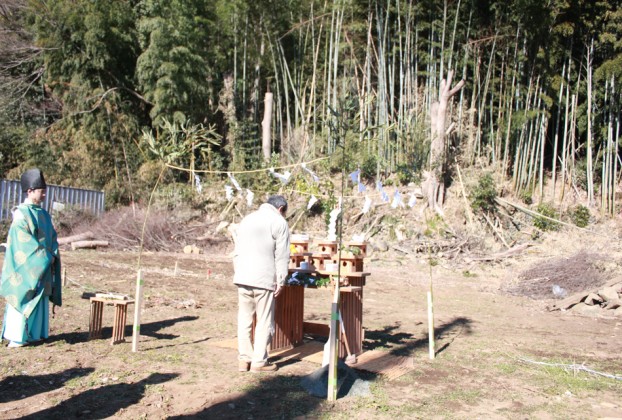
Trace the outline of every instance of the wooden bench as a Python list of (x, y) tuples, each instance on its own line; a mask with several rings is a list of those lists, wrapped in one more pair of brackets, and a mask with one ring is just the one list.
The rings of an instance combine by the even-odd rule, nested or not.
[(127, 317), (127, 309), (128, 305), (133, 304), (135, 300), (131, 299), (124, 300), (120, 299), (113, 299), (98, 297), (91, 297), (90, 300), (91, 307), (90, 311), (89, 332), (89, 339), (93, 339), (102, 338), (102, 322), (104, 305), (114, 305), (115, 309), (114, 321), (112, 335), (111, 345), (117, 344), (125, 341), (125, 328)]

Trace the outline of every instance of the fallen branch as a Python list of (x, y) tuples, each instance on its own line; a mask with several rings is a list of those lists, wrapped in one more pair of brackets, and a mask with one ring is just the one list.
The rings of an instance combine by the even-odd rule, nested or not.
[(391, 247), (395, 250), (405, 254), (410, 254), (410, 251), (407, 250), (403, 248), (394, 245)]
[(483, 212), (483, 216), (493, 231), (499, 238), (505, 246), (506, 248), (510, 249), (510, 247), (505, 240), (502, 234), (494, 225), (488, 217)]
[(596, 234), (607, 237), (606, 235), (602, 235), (585, 228), (584, 228), (549, 217), (524, 207), (510, 202), (498, 197), (494, 199), (498, 203), (502, 205), (509, 205), (533, 217), (537, 217), (545, 219), (552, 222), (580, 230), (594, 234)]
[(371, 232), (372, 228), (374, 228), (377, 223), (381, 221), (384, 217), (384, 216), (385, 215), (381, 214), (374, 219), (365, 233), (364, 235), (366, 239), (370, 237), (369, 234)]
[(362, 211), (350, 217), (348, 224), (353, 224), (359, 221), (359, 220), (363, 214), (366, 214)]
[(523, 358), (519, 358), (519, 360), (524, 362), (533, 364), (540, 365), (563, 368), (564, 370), (583, 371), (593, 375), (601, 376), (612, 379), (618, 380), (622, 380), (622, 376), (605, 373), (599, 372), (589, 368), (582, 364), (571, 364), (551, 363), (534, 361), (529, 359)]
[(532, 245), (525, 242), (525, 244), (518, 245), (500, 253), (494, 254), (490, 256), (484, 257), (468, 257), (464, 259), (470, 262), (475, 261), (492, 261), (507, 258), (518, 254)]

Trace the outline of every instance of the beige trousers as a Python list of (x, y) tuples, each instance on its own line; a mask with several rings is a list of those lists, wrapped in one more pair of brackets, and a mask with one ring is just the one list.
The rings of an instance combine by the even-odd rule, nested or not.
[[(239, 354), (238, 359), (241, 361), (251, 362), (252, 366), (257, 367), (263, 366), (267, 363), (268, 355), (267, 349), (274, 333), (274, 291), (246, 286), (238, 285), (238, 299), (239, 303), (238, 314), (238, 348)], [(251, 340), (251, 336), (254, 314), (256, 317), (256, 323), (254, 335), (254, 340)]]

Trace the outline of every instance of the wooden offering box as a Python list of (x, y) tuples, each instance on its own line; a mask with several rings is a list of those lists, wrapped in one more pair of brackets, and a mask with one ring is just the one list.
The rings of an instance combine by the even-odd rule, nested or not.
[(317, 243), (318, 250), (320, 254), (332, 254), (330, 255), (337, 253), (338, 247), (338, 242), (334, 241), (321, 241)]
[(289, 268), (299, 268), (302, 262), (307, 262), (311, 265), (313, 264), (312, 255), (308, 250), (309, 248), (309, 240), (290, 240), (290, 261)]
[(309, 252), (309, 241), (307, 240), (303, 240), (299, 241), (295, 240), (291, 240), (289, 245), (293, 248), (292, 251), (296, 250), (294, 251), (296, 252), (291, 252), (296, 254), (300, 253), (304, 253)]

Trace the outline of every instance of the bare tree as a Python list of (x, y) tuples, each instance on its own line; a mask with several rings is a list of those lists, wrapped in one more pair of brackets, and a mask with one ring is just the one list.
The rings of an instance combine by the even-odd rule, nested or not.
[(464, 85), (465, 81), (461, 80), (452, 89), (453, 70), (449, 70), (447, 79), (442, 79), (440, 85), (439, 100), (431, 105), (430, 115), (431, 121), (430, 170), (424, 172), (425, 180), (422, 185), (423, 193), (427, 198), (429, 208), (442, 215), (442, 206), (444, 199), (444, 188), (443, 177), (445, 168), (446, 154), (446, 140), (448, 129), (446, 124), (448, 111), (448, 104), (451, 97), (461, 90)]

